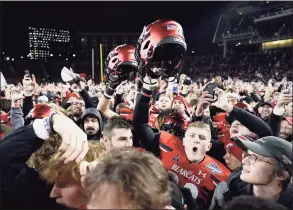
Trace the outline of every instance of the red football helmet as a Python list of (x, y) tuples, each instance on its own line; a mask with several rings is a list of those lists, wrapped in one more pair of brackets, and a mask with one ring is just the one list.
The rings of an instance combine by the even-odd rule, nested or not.
[(133, 72), (136, 72), (138, 63), (137, 62), (134, 54), (135, 52), (135, 47), (131, 45), (125, 45), (120, 45), (113, 49), (109, 54), (106, 59), (105, 64), (105, 72), (106, 80), (109, 80), (113, 82), (120, 82), (128, 79), (129, 75)]
[(182, 28), (180, 24), (172, 20), (165, 19), (161, 19), (152, 23), (146, 27), (144, 27), (143, 31), (139, 38), (137, 46), (135, 55), (138, 62), (138, 69), (139, 75), (142, 79), (146, 74), (152, 78), (158, 78), (161, 76), (171, 77), (176, 76), (177, 71), (181, 66), (183, 58), (187, 48)]

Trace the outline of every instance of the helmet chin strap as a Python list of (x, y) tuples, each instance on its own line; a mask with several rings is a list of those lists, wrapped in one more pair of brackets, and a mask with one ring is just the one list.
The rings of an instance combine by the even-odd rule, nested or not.
[[(165, 73), (167, 69), (164, 61), (162, 61), (160, 66), (155, 66), (151, 67), (149, 64), (144, 67), (140, 67), (143, 68), (145, 68), (146, 75), (154, 79), (158, 78), (162, 76), (166, 76), (168, 77), (172, 76), (173, 73), (174, 75), (174, 79), (171, 81), (169, 82), (173, 82), (176, 79), (178, 74), (177, 73), (177, 69), (174, 69), (170, 74), (170, 75), (165, 74)], [(152, 85), (156, 83), (154, 83), (148, 82), (144, 80), (144, 75), (140, 73), (143, 71), (138, 71), (141, 79), (145, 84)], [(170, 64), (174, 63), (172, 61), (168, 61), (169, 65)]]

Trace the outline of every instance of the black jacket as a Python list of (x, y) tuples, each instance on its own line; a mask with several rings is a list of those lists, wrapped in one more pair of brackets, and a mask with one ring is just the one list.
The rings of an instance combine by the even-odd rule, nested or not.
[[(284, 120), (286, 119), (282, 116), (275, 115), (272, 111), (272, 115), (271, 113), (269, 121), (268, 123), (270, 126), (273, 132), (273, 135), (279, 137), (280, 133), (281, 124), (282, 120)], [(292, 140), (292, 135), (288, 136), (285, 140), (287, 140), (289, 142), (293, 141)]]
[[(225, 204), (231, 200), (235, 197), (242, 195), (253, 195), (253, 185), (242, 181), (240, 178), (241, 172), (241, 167), (233, 172), (227, 180), (223, 188), (223, 183), (220, 183), (215, 190), (210, 209), (219, 209)], [(280, 194), (280, 198), (276, 202), (288, 208), (289, 209), (293, 209), (293, 185), (290, 183), (284, 187)], [(218, 189), (221, 188), (220, 190)]]
[(42, 146), (43, 140), (37, 137), (32, 126), (25, 126), (16, 130), (0, 141), (0, 209), (58, 209), (65, 208), (55, 203), (55, 199), (51, 199), (49, 196), (52, 186), (48, 186), (46, 182), (39, 178), (39, 173), (35, 170), (27, 166), (26, 163), (32, 153), (39, 149)]

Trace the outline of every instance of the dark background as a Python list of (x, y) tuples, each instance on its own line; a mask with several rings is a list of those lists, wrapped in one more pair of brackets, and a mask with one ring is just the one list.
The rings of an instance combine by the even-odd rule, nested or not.
[(141, 32), (144, 26), (160, 18), (168, 18), (178, 21), (183, 27), (189, 51), (194, 50), (195, 54), (210, 54), (216, 46), (212, 44), (212, 40), (218, 21), (220, 14), (226, 11), (231, 6), (232, 2), (142, 2), (81, 2), (2, 2), (1, 15), (1, 39), (3, 50), (9, 54), (20, 53), (28, 48), (28, 26), (39, 27), (43, 27), (59, 29), (65, 29), (73, 31), (88, 32)]

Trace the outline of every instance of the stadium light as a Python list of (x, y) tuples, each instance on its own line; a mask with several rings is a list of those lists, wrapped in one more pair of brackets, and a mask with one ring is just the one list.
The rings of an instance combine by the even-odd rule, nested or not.
[(76, 57), (76, 55), (74, 54), (71, 56)]
[(14, 58), (10, 59), (13, 61), (14, 61)]
[(53, 57), (53, 54), (50, 54), (50, 57)]
[(2, 52), (3, 56), (5, 53), (6, 52)]
[(192, 51), (192, 54), (194, 54), (194, 51)]
[(58, 55), (61, 57), (61, 54)]
[(239, 45), (241, 45), (240, 41), (238, 44)]
[(6, 57), (6, 60), (9, 61), (11, 59), (8, 57)]
[(69, 58), (66, 58), (66, 62), (68, 59)]
[(23, 59), (23, 56), (21, 56), (21, 59)]

